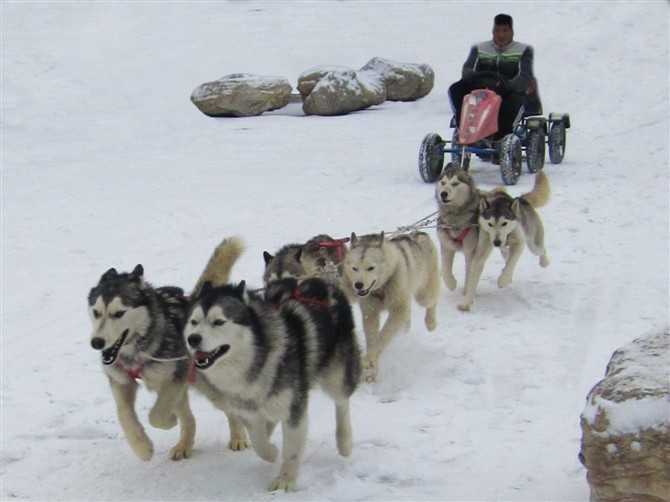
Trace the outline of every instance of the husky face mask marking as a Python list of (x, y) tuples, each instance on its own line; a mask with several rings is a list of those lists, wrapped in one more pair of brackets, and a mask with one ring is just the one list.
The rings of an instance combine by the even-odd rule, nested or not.
[[(241, 299), (234, 296), (224, 296), (216, 299), (215, 303), (211, 304), (206, 300), (196, 304), (188, 318), (184, 331), (185, 337), (189, 351), (193, 354), (195, 365), (198, 369), (203, 370), (210, 368), (222, 359), (234, 358), (242, 348), (248, 345), (243, 339), (250, 336), (250, 318), (247, 306), (244, 302), (244, 295), (241, 290), (242, 295)], [(212, 289), (206, 285), (203, 289), (203, 296), (207, 295)]]
[(440, 205), (459, 207), (463, 205), (469, 200), (471, 192), (471, 184), (469, 175), (464, 171), (459, 169), (447, 168), (439, 180), (436, 185), (436, 199)]
[(143, 305), (144, 297), (142, 290), (143, 286), (143, 267), (139, 264), (131, 274), (124, 273), (120, 274), (113, 268), (107, 271), (101, 278), (99, 284), (89, 292), (89, 313), (93, 328), (91, 336), (91, 346), (96, 350), (102, 351), (102, 360), (104, 365), (109, 365), (115, 362), (122, 347), (127, 344), (137, 335), (142, 335), (148, 330), (150, 323), (147, 307)]
[(382, 231), (381, 236), (375, 236), (371, 238), (367, 236), (359, 240), (354, 233), (351, 237), (351, 248), (345, 259), (345, 265), (346, 273), (356, 294), (361, 297), (367, 296), (370, 292), (374, 291), (376, 285), (384, 283), (383, 279), (387, 276), (386, 267), (386, 262), (383, 248), (384, 242), (384, 235)]
[(497, 247), (504, 246), (507, 244), (508, 236), (517, 229), (518, 222), (512, 207), (512, 203), (513, 199), (506, 197), (499, 197), (490, 202), (483, 198), (480, 207), (479, 225), (481, 231), (485, 231), (489, 237), (492, 244)]

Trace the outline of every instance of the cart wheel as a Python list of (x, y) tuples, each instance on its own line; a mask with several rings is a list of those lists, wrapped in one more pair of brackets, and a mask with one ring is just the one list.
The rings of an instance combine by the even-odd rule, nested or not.
[(522, 148), (520, 140), (515, 134), (507, 134), (500, 143), (499, 150), (500, 167), (503, 182), (507, 185), (516, 185), (522, 169)]
[(543, 168), (545, 160), (545, 139), (544, 130), (539, 129), (529, 131), (526, 149), (526, 154), (527, 168), (530, 173), (535, 173)]
[(548, 142), (549, 156), (551, 163), (558, 164), (562, 162), (565, 153), (566, 137), (566, 130), (564, 122), (553, 122), (548, 137)]
[(444, 142), (438, 134), (434, 133), (428, 133), (422, 141), (419, 151), (418, 163), (420, 175), (424, 182), (429, 183), (435, 182), (439, 177), (441, 173), (444, 161)]
[[(461, 167), (461, 160), (462, 156), (460, 152), (451, 152), (451, 160), (457, 167)], [(455, 128), (452, 135), (452, 143), (451, 145), (452, 149), (457, 149), (459, 145), (458, 136), (458, 129)], [(467, 152), (463, 161), (463, 169), (467, 172), (469, 168), (470, 160), (471, 155)]]

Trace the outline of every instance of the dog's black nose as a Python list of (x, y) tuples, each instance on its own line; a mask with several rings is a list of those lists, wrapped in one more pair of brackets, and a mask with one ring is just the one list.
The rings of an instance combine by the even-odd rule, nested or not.
[(202, 341), (202, 336), (198, 334), (190, 334), (187, 339), (188, 343), (190, 346), (195, 348), (199, 346)]
[(362, 282), (356, 282), (354, 285), (355, 288), (359, 290), (363, 289), (363, 285), (364, 286)]
[(442, 201), (446, 203), (447, 201), (448, 203), (448, 194), (446, 192), (442, 192), (440, 196), (441, 196)]
[(501, 245), (501, 241), (497, 239), (495, 241), (494, 239), (494, 243), (493, 241), (494, 246), (499, 247)]
[(91, 340), (91, 344), (92, 348), (96, 350), (100, 350), (105, 346), (105, 342), (103, 338), (96, 337)]

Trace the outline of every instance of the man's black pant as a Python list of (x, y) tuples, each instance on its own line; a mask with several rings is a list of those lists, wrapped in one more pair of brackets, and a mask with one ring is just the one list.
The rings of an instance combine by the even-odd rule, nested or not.
[(449, 89), (449, 94), (457, 121), (459, 125), (463, 98), (473, 90), (485, 88), (492, 90), (501, 96), (502, 100), (498, 118), (498, 131), (493, 139), (500, 139), (505, 135), (512, 132), (513, 124), (519, 110), (524, 103), (525, 99), (523, 95), (509, 91), (503, 91), (499, 90), (494, 79), (486, 78), (476, 78), (472, 79), (463, 79), (453, 84)]

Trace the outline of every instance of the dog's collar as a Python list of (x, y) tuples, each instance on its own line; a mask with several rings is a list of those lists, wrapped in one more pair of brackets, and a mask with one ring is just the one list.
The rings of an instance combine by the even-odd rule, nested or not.
[(452, 234), (451, 232), (447, 227), (447, 233), (452, 242), (453, 242), (461, 246), (463, 245), (464, 240), (467, 236), (472, 228), (471, 226), (467, 226), (469, 227), (465, 227), (455, 238)]

